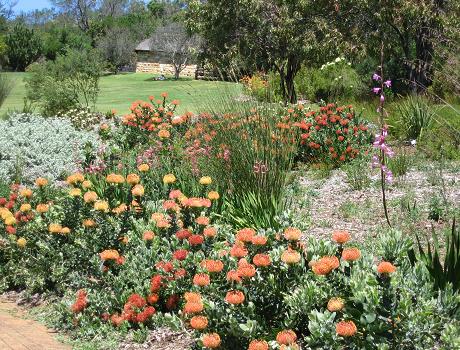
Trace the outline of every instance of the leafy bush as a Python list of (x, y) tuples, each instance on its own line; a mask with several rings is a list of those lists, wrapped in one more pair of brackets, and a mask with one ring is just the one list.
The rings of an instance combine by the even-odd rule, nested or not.
[(244, 92), (250, 96), (254, 97), (259, 101), (270, 101), (270, 84), (267, 78), (264, 73), (259, 72), (251, 76), (245, 76), (239, 80), (244, 85)]
[(405, 149), (401, 149), (401, 152), (397, 152), (395, 156), (391, 158), (387, 158), (387, 165), (390, 170), (395, 177), (400, 177), (406, 175), (409, 170), (412, 163), (412, 158), (407, 152)]
[(56, 116), (62, 118), (69, 120), (76, 129), (82, 129), (91, 130), (98, 126), (104, 117), (101, 113), (96, 112), (92, 112), (89, 107), (83, 107), (81, 108), (71, 109), (64, 112), (58, 112)]
[(24, 24), (18, 23), (13, 28), (6, 38), (6, 43), (8, 47), (8, 57), (10, 66), (15, 70), (24, 71), (26, 67), (32, 63), (40, 57), (42, 46), (39, 36), (35, 33), (33, 29), (28, 29)]
[(401, 125), (406, 139), (411, 140), (417, 140), (432, 124), (436, 112), (432, 109), (424, 98), (419, 96), (410, 96), (398, 106), (399, 122)]
[(99, 90), (99, 80), (102, 74), (103, 64), (101, 59), (97, 51), (91, 50), (68, 50), (65, 55), (58, 55), (55, 61), (48, 61), (44, 63), (33, 65), (30, 69), (30, 74), (26, 79), (27, 98), (32, 101), (38, 104), (41, 109), (43, 114), (47, 116), (54, 116), (60, 112), (64, 112), (75, 108), (90, 107), (95, 104)]
[(313, 68), (303, 67), (297, 75), (295, 81), (299, 94), (310, 101), (333, 101), (356, 98), (361, 96), (366, 92), (366, 88), (357, 72), (351, 66), (343, 57), (338, 57), (333, 61), (325, 64), (319, 68)]
[(355, 158), (359, 155), (367, 154), (370, 146), (372, 136), (365, 121), (361, 117), (356, 115), (351, 105), (346, 107), (338, 107), (333, 104), (329, 104), (320, 108), (319, 111), (306, 111), (300, 106), (294, 109), (290, 109), (288, 118), (292, 118), (293, 121), (292, 126), (300, 131), (301, 145), (299, 155), (301, 159), (313, 162), (322, 162), (337, 165), (351, 160)]
[(77, 131), (69, 121), (58, 118), (51, 118), (47, 119), (36, 115), (12, 114), (8, 120), (0, 121), (0, 178), (9, 181), (17, 181), (22, 180), (26, 182), (33, 180), (41, 175), (51, 179), (58, 179), (63, 174), (75, 171), (85, 160), (87, 153), (93, 151), (98, 145), (97, 135), (86, 132)]

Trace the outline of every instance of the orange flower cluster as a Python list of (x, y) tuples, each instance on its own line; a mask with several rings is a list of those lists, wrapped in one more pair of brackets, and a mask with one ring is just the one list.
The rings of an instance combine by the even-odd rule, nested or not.
[(85, 290), (82, 289), (77, 292), (77, 297), (75, 302), (71, 307), (72, 312), (76, 314), (79, 313), (80, 313), (86, 308), (88, 303), (87, 298), (87, 294)]
[(325, 256), (327, 257), (323, 257), (317, 261), (313, 261), (310, 263), (312, 268), (312, 271), (317, 275), (326, 275), (328, 274), (339, 267), (340, 263), (337, 257), (333, 256)]
[(357, 330), (357, 328), (354, 322), (350, 320), (351, 321), (341, 321), (337, 323), (336, 328), (336, 334), (342, 337), (350, 337), (356, 334)]
[(225, 299), (228, 303), (234, 305), (238, 305), (243, 303), (245, 299), (243, 292), (236, 290), (232, 291), (227, 292)]
[(278, 333), (276, 337), (276, 340), (279, 345), (290, 345), (296, 342), (297, 338), (297, 336), (295, 332), (291, 330), (283, 330)]
[(381, 274), (387, 275), (395, 272), (396, 271), (396, 267), (391, 263), (390, 262), (382, 261), (382, 263), (381, 261), (377, 267), (377, 270), (380, 275)]

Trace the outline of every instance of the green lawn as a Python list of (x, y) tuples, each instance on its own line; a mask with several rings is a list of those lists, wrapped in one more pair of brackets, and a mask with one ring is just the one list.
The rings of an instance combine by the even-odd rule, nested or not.
[[(232, 95), (240, 91), (241, 85), (233, 83), (206, 81), (187, 79), (159, 81), (152, 80), (153, 75), (145, 73), (124, 73), (126, 74), (111, 75), (103, 77), (100, 82), (100, 91), (96, 105), (97, 110), (104, 112), (114, 109), (121, 114), (129, 112), (129, 107), (132, 102), (140, 99), (147, 100), (150, 95), (157, 97), (163, 92), (168, 92), (170, 98), (180, 100), (179, 112), (188, 111), (197, 112), (222, 97), (228, 95)], [(25, 95), (25, 85), (23, 80), (27, 73), (5, 73), (10, 76), (14, 83), (13, 89), (10, 95), (0, 109), (0, 115), (5, 114), (8, 110), (22, 109)]]

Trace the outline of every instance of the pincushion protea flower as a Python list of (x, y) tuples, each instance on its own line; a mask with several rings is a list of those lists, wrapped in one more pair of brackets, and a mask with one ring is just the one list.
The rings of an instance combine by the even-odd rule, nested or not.
[(297, 341), (297, 336), (295, 332), (291, 330), (283, 330), (278, 333), (276, 337), (276, 341), (281, 345), (289, 345), (295, 343), (296, 339)]
[(337, 323), (336, 328), (336, 334), (342, 337), (350, 337), (356, 334), (357, 330), (357, 328), (354, 322), (350, 320), (351, 321), (341, 321)]
[(208, 321), (208, 320), (206, 316), (194, 316), (190, 321), (190, 325), (193, 329), (198, 330), (204, 330), (206, 327), (207, 329)]
[(385, 274), (387, 275), (395, 272), (396, 271), (396, 267), (391, 263), (390, 262), (382, 261), (382, 263), (381, 261), (377, 267), (377, 270), (379, 274)]
[(221, 343), (221, 339), (219, 335), (216, 333), (210, 333), (203, 335), (203, 337), (201, 339), (204, 347), (212, 349), (217, 348), (219, 347)]

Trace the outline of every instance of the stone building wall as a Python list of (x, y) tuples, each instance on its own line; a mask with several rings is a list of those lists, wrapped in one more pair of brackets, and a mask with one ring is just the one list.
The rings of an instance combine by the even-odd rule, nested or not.
[[(162, 74), (167, 75), (174, 75), (174, 66), (168, 62), (168, 58), (164, 55), (154, 54), (153, 52), (141, 51), (137, 51), (136, 68), (136, 72), (150, 73), (158, 75)], [(195, 73), (197, 68), (197, 64), (189, 64), (181, 71), (180, 75), (183, 76), (195, 77)]]

